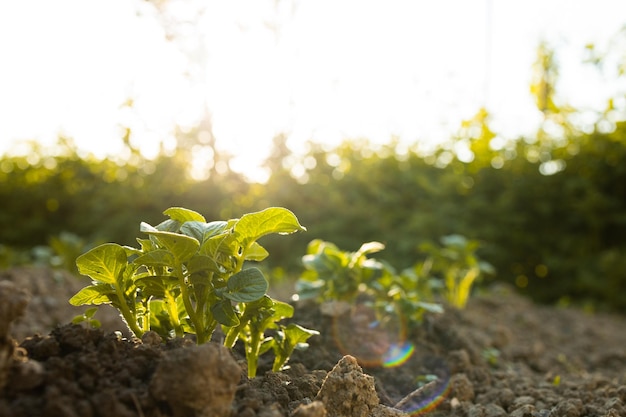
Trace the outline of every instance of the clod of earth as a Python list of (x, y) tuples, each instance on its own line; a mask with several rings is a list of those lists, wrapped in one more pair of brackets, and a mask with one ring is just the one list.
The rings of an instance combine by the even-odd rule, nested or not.
[(231, 407), (238, 383), (242, 375), (242, 369), (232, 357), (228, 349), (216, 343), (207, 344), (169, 351), (157, 366), (150, 385), (150, 393), (158, 400), (167, 402), (175, 415), (182, 417), (192, 415), (199, 417), (225, 417), (230, 415)]
[(14, 342), (9, 336), (9, 329), (12, 322), (23, 314), (28, 302), (28, 293), (22, 289), (19, 289), (16, 285), (9, 281), (0, 281), (0, 391), (4, 388), (7, 383), (8, 375), (15, 349)]
[(374, 377), (364, 374), (362, 369), (358, 364), (357, 359), (349, 355), (345, 355), (327, 375), (315, 400), (322, 402), (329, 415), (339, 417), (379, 417), (406, 416), (403, 412), (379, 404), (379, 398), (376, 391)]

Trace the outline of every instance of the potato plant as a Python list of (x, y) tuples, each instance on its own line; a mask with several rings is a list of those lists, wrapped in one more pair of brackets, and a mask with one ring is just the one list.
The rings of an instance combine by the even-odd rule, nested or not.
[[(141, 222), (140, 230), (148, 236), (137, 240), (140, 247), (136, 248), (109, 243), (98, 246), (80, 256), (76, 261), (79, 272), (92, 278), (92, 284), (82, 289), (69, 300), (75, 306), (110, 304), (119, 310), (130, 330), (139, 338), (150, 329), (165, 338), (194, 334), (198, 345), (209, 341), (219, 324), (226, 335), (225, 346), (232, 347), (239, 338), (245, 343), (249, 377), (255, 377), (259, 354), (272, 347), (287, 346), (276, 358), (281, 367), (295, 348), (303, 344), (315, 331), (302, 328), (292, 332), (293, 326), (283, 326), (276, 322), (292, 316), (293, 308), (267, 297), (268, 282), (258, 267), (243, 268), (246, 261), (263, 261), (269, 254), (256, 240), (272, 233), (287, 234), (305, 230), (293, 213), (284, 208), (269, 208), (259, 212), (246, 214), (237, 219), (208, 222), (197, 212), (179, 207), (171, 207), (163, 213), (170, 217), (155, 227)], [(264, 332), (269, 329), (276, 329), (273, 338), (266, 338)]]
[(427, 253), (429, 257), (426, 262), (429, 266), (431, 274), (441, 279), (443, 296), (452, 305), (461, 309), (465, 307), (470, 296), (473, 284), (483, 275), (496, 273), (494, 267), (487, 262), (482, 260), (477, 256), (476, 252), (479, 247), (479, 242), (475, 240), (470, 240), (461, 235), (456, 234), (444, 236), (440, 239), (441, 245), (426, 243), (420, 245), (420, 250)]
[(381, 319), (395, 317), (410, 323), (419, 323), (425, 311), (439, 313), (443, 311), (440, 305), (427, 298), (432, 292), (423, 289), (422, 281), (417, 281), (413, 275), (407, 273), (397, 274), (392, 266), (385, 262), (366, 256), (384, 250), (384, 244), (377, 242), (364, 243), (356, 252), (343, 251), (332, 243), (314, 239), (308, 246), (307, 253), (303, 258), (305, 270), (296, 284), (296, 290), (300, 299), (314, 299), (320, 302), (331, 301), (342, 301), (352, 304), (361, 296), (374, 307)]

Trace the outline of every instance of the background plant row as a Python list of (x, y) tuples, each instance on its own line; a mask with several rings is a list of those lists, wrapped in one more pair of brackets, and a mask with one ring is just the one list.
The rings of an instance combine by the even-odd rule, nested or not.
[[(365, 141), (348, 141), (331, 150), (311, 143), (309, 152), (297, 160), (286, 149), (284, 138), (278, 138), (266, 165), (272, 172), (267, 184), (253, 184), (229, 170), (207, 172), (208, 180), (191, 181), (187, 169), (191, 146), (182, 147), (173, 155), (162, 155), (155, 160), (145, 160), (133, 149), (133, 157), (124, 163), (81, 157), (69, 142), (53, 156), (38, 148), (28, 157), (4, 157), (0, 162), (0, 241), (3, 266), (18, 262), (14, 250), (49, 244), (51, 239), (68, 230), (88, 243), (115, 242), (133, 245), (140, 220), (159, 221), (163, 207), (179, 205), (204, 213), (208, 219), (231, 218), (270, 206), (288, 207), (309, 230), (284, 241), (268, 237), (264, 244), (272, 254), (271, 265), (301, 270), (300, 260), (308, 242), (315, 238), (330, 241), (347, 250), (355, 250), (365, 241), (381, 241), (387, 248), (379, 257), (402, 269), (425, 257), (416, 248), (425, 241), (437, 241), (442, 235), (459, 234), (481, 241), (480, 256), (497, 268), (495, 279), (511, 283), (541, 302), (569, 299), (626, 311), (626, 144), (626, 125), (618, 122), (610, 133), (573, 134), (564, 140), (541, 138), (513, 141), (495, 150), (485, 113), (467, 123), (474, 133), (454, 140), (470, 149), (474, 159), (463, 162), (445, 145), (427, 155), (392, 144), (375, 150)], [(309, 169), (295, 177), (292, 167), (302, 162)]]

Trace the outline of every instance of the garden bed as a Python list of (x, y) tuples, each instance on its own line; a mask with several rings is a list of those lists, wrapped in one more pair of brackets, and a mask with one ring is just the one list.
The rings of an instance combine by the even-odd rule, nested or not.
[(318, 305), (304, 302), (296, 304), (295, 322), (322, 334), (309, 338), (309, 350), (294, 352), (284, 372), (270, 373), (271, 357), (261, 356), (258, 376), (250, 381), (246, 375), (246, 362), (239, 345), (230, 353), (215, 342), (198, 348), (189, 340), (177, 339), (164, 343), (150, 331), (140, 341), (113, 331), (125, 329), (112, 308), (96, 315), (103, 323), (101, 330), (67, 323), (82, 310), (66, 303), (85, 283), (73, 277), (46, 269), (24, 268), (0, 272), (0, 330), (9, 335), (0, 340), (0, 384), (5, 381), (0, 397), (0, 416), (221, 416), (228, 417), (333, 416), (357, 417), (411, 414), (492, 417), (626, 416), (626, 320), (623, 316), (585, 313), (578, 310), (535, 305), (505, 287), (495, 287), (472, 298), (465, 310), (447, 308), (444, 314), (428, 314), (419, 326), (405, 327), (375, 323), (363, 305), (333, 316), (322, 314)]

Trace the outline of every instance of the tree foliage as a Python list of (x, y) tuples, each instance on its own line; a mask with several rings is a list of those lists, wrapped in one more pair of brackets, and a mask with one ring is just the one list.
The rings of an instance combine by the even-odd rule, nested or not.
[(93, 242), (113, 241), (132, 245), (139, 220), (158, 221), (162, 207), (183, 206), (206, 214), (207, 219), (230, 218), (269, 206), (284, 206), (295, 212), (309, 231), (286, 242), (268, 237), (265, 245), (273, 255), (272, 264), (297, 269), (310, 239), (331, 241), (348, 250), (356, 250), (362, 242), (379, 241), (387, 247), (381, 258), (402, 269), (426, 256), (417, 249), (421, 243), (456, 233), (481, 242), (480, 256), (498, 270), (495, 279), (512, 283), (538, 301), (553, 302), (567, 298), (626, 311), (626, 122), (620, 121), (619, 97), (613, 97), (590, 130), (575, 129), (577, 113), (558, 101), (554, 94), (558, 71), (551, 70), (550, 51), (540, 49), (534, 93), (546, 120), (537, 135), (513, 140), (502, 138), (490, 127), (489, 112), (483, 108), (461, 125), (457, 135), (435, 151), (427, 154), (394, 141), (378, 147), (363, 139), (347, 140), (331, 150), (311, 142), (308, 152), (298, 158), (289, 153), (285, 137), (277, 137), (266, 165), (272, 172), (267, 184), (251, 184), (228, 168), (228, 158), (213, 151), (215, 160), (201, 180), (191, 180), (189, 166), (195, 152), (214, 145), (214, 141), (200, 141), (198, 132), (186, 133), (176, 154), (163, 153), (152, 161), (131, 150), (129, 161), (98, 160), (81, 154), (66, 140), (52, 153), (35, 146), (27, 156), (4, 156), (0, 161), (0, 243), (13, 247), (30, 247), (44, 243), (65, 230)]

